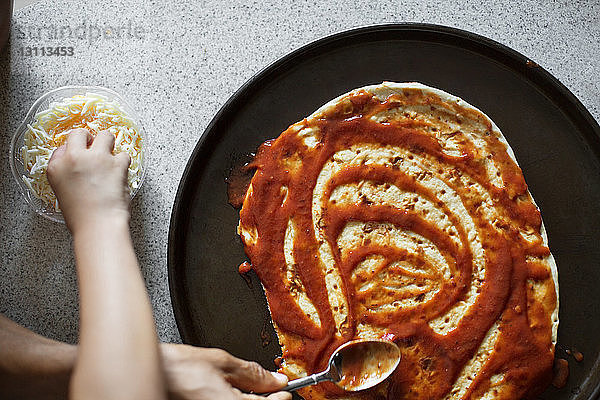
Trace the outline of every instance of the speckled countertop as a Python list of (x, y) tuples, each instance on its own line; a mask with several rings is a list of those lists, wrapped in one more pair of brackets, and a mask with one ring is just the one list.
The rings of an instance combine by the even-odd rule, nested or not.
[[(151, 160), (146, 180), (133, 205), (132, 230), (136, 249), (152, 301), (160, 338), (165, 341), (180, 341), (171, 307), (167, 276), (167, 240), (171, 210), (181, 175), (196, 142), (215, 113), (241, 85), (264, 67), (294, 49), (327, 35), (360, 26), (396, 22), (424, 22), (456, 27), (486, 36), (519, 51), (551, 72), (579, 98), (596, 119), (600, 121), (600, 1), (436, 1), (432, 0), (390, 1), (212, 1), (106, 0), (102, 2), (84, 2), (73, 0), (43, 0), (14, 13), (10, 52), (0, 60), (0, 146), (4, 155), (0, 164), (0, 311), (37, 332), (61, 340), (76, 342), (78, 315), (76, 278), (69, 234), (64, 226), (47, 221), (32, 213), (23, 202), (11, 175), (7, 157), (10, 138), (31, 105), (40, 95), (55, 87), (74, 84), (107, 86), (123, 94), (135, 107), (143, 119), (149, 136)], [(31, 46), (73, 46), (75, 55), (62, 57), (23, 56), (20, 49)]]

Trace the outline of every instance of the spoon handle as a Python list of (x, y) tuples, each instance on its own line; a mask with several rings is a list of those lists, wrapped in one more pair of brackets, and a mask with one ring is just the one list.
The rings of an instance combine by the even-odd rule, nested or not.
[(310, 375), (305, 377), (290, 381), (281, 391), (294, 391), (304, 387), (314, 385), (324, 381), (331, 381), (333, 380), (330, 375), (328, 370), (322, 372)]

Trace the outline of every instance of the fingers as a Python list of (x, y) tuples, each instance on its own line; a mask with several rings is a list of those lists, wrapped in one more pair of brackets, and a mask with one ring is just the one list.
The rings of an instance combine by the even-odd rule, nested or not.
[(258, 393), (271, 392), (279, 389), (283, 387), (287, 384), (288, 380), (285, 375), (268, 371), (261, 367), (258, 363), (246, 361), (230, 356), (229, 364), (224, 366), (223, 370), (225, 374), (225, 379), (233, 386), (238, 388), (243, 391), (250, 391)]
[[(87, 129), (78, 128), (70, 131), (66, 143), (66, 148), (63, 146), (57, 148), (51, 157), (51, 161), (54, 158), (59, 159), (67, 149), (83, 149), (89, 147), (96, 150), (107, 151), (111, 154), (114, 149), (115, 141), (115, 136), (107, 130), (102, 131), (94, 138)], [(126, 152), (121, 152), (115, 156), (119, 164), (125, 168), (129, 167), (130, 161), (130, 157)]]
[(243, 391), (259, 393), (272, 392), (282, 388), (287, 384), (288, 380), (285, 375), (268, 371), (261, 367), (258, 363), (247, 361), (237, 358), (222, 350), (216, 349), (210, 349), (205, 352), (206, 359), (214, 366), (222, 371), (226, 380), (233, 386)]
[(115, 158), (117, 162), (122, 168), (126, 169), (130, 166), (131, 159), (128, 153), (124, 152), (121, 152), (117, 154), (116, 153)]
[(245, 400), (262, 400), (266, 399), (275, 400), (291, 400), (292, 398), (292, 394), (288, 392), (277, 392), (266, 397), (258, 395), (241, 393), (239, 394), (239, 398)]
[(62, 145), (54, 150), (50, 158), (49, 163), (51, 163), (55, 160), (59, 159), (63, 156), (66, 151), (66, 145)]
[(114, 148), (115, 140), (115, 136), (107, 130), (104, 130), (97, 134), (92, 143), (91, 148), (96, 149), (112, 152)]
[(289, 392), (278, 392), (268, 396), (267, 398), (273, 400), (291, 400), (292, 398), (292, 394)]
[(74, 129), (70, 131), (68, 136), (66, 142), (67, 149), (84, 149), (88, 147), (88, 145), (92, 143), (93, 137), (88, 130), (80, 128)]
[(62, 158), (66, 152), (66, 145), (62, 145), (54, 150), (52, 154), (48, 163), (47, 170), (47, 177), (50, 184), (54, 185), (55, 181), (54, 178), (57, 173), (57, 166), (56, 162)]

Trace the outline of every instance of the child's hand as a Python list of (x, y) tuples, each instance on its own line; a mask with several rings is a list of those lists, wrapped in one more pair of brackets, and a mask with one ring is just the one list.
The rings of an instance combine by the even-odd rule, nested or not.
[(115, 139), (113, 135), (107, 131), (100, 132), (94, 139), (86, 129), (74, 129), (69, 134), (66, 144), (55, 150), (48, 164), (47, 173), (48, 179), (58, 199), (67, 226), (74, 235), (83, 226), (91, 226), (95, 223), (118, 220), (129, 222), (129, 212), (130, 194), (127, 182), (127, 170), (130, 160), (128, 153), (112, 155)]
[(264, 397), (258, 395), (242, 393), (243, 392), (260, 393), (271, 392), (282, 389), (287, 383), (287, 378), (281, 374), (275, 375), (264, 369), (258, 363), (241, 360), (222, 350), (207, 348), (202, 348), (177, 344), (161, 344), (161, 352), (163, 363), (163, 369), (166, 376), (169, 398), (175, 400), (210, 400), (214, 399), (231, 400), (256, 400), (260, 399), (279, 400), (292, 400), (292, 395), (287, 392), (280, 392)]

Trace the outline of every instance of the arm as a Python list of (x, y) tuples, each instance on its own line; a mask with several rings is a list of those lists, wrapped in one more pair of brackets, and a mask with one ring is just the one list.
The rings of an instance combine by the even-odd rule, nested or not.
[[(264, 398), (256, 395), (244, 394), (240, 391), (270, 392), (285, 386), (287, 379), (284, 375), (270, 373), (255, 363), (238, 359), (221, 350), (196, 348), (191, 346), (164, 344), (160, 346), (161, 359), (149, 303), (134, 254), (128, 229), (129, 215), (129, 193), (125, 183), (128, 160), (126, 155), (111, 156), (114, 140), (111, 134), (99, 134), (95, 140), (83, 129), (70, 133), (66, 146), (55, 150), (48, 168), (48, 177), (59, 200), (67, 226), (73, 234), (81, 301), (80, 348), (46, 339), (5, 319), (0, 318), (0, 397), (13, 396), (23, 398), (21, 390), (28, 390), (33, 394), (26, 398), (63, 399), (69, 382), (71, 398), (142, 399), (165, 398), (162, 372), (166, 375), (169, 397), (174, 400), (250, 400)], [(276, 393), (267, 398), (274, 400), (290, 400), (290, 393)]]
[[(76, 356), (77, 347), (45, 338), (13, 322), (0, 314), (0, 398), (8, 400), (18, 399), (41, 400), (61, 400), (67, 398), (68, 386)], [(161, 344), (160, 349), (163, 368), (166, 374), (169, 398), (173, 400), (183, 400), (222, 399), (234, 392), (234, 387), (245, 391), (268, 392), (279, 389), (287, 383), (287, 379), (282, 374), (272, 374), (262, 368), (255, 363), (238, 359), (221, 350), (201, 348), (178, 344)], [(268, 397), (272, 400), (289, 400), (292, 396), (288, 393), (277, 393)]]
[(68, 384), (76, 355), (76, 347), (40, 336), (17, 324), (0, 314), (0, 398), (9, 400), (16, 399), (45, 400), (63, 399), (67, 397)]
[(156, 337), (151, 309), (133, 249), (126, 219), (99, 221), (74, 234), (74, 248), (79, 279), (81, 314), (79, 355), (72, 380), (71, 394), (73, 399), (159, 399), (165, 397)]
[(127, 183), (128, 156), (124, 152), (113, 156), (114, 136), (107, 132), (101, 132), (94, 141), (86, 130), (80, 129), (70, 132), (66, 146), (55, 150), (48, 167), (48, 177), (59, 201), (67, 226), (72, 233), (80, 293), (80, 343), (77, 359), (71, 379), (70, 397), (74, 399), (164, 399), (166, 395), (160, 363), (158, 343), (151, 309), (132, 244), (129, 231), (129, 205), (130, 199)]

